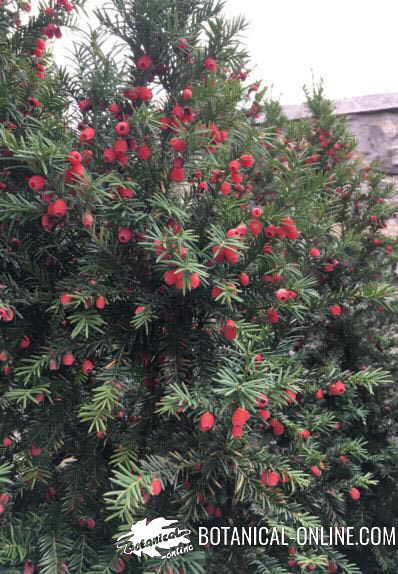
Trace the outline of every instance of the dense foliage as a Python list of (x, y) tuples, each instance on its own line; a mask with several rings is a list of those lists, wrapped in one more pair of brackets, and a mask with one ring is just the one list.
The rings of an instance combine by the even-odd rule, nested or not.
[[(325, 546), (201, 547), (171, 560), (120, 555), (114, 540), (139, 520), (163, 517), (180, 520), (196, 534), (198, 525), (263, 525), (293, 532), (300, 526), (396, 526), (397, 461), (394, 377), (396, 372), (394, 323), (396, 307), (393, 273), (396, 262), (395, 241), (382, 232), (393, 209), (387, 199), (393, 193), (377, 166), (364, 166), (355, 156), (355, 143), (318, 86), (308, 97), (312, 118), (290, 123), (259, 82), (249, 81), (248, 58), (238, 39), (246, 27), (243, 19), (225, 20), (220, 0), (116, 0), (96, 14), (102, 27), (76, 48), (75, 66), (66, 71), (55, 68), (48, 50), (47, 38), (61, 36), (59, 26), (70, 24), (74, 9), (66, 0), (41, 10), (24, 25), (17, 22), (20, 7), (7, 0), (0, 5), (0, 204), (0, 351), (1, 369), (0, 562), (5, 572), (44, 573), (204, 573), (393, 572), (397, 563), (395, 549), (379, 546), (339, 548)], [(117, 48), (106, 52), (110, 34)]]

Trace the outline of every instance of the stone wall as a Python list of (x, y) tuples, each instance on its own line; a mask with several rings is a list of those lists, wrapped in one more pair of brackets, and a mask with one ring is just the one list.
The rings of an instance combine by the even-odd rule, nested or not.
[[(356, 136), (358, 143), (358, 152), (365, 162), (377, 160), (385, 172), (389, 180), (393, 181), (398, 186), (398, 93), (391, 94), (379, 94), (346, 99), (335, 102), (336, 113), (347, 117), (348, 124), (352, 132)], [(309, 116), (309, 112), (305, 105), (284, 106), (283, 111), (291, 120)], [(390, 220), (388, 227), (388, 235), (398, 236), (398, 193), (393, 199), (393, 203), (397, 203), (397, 216)]]

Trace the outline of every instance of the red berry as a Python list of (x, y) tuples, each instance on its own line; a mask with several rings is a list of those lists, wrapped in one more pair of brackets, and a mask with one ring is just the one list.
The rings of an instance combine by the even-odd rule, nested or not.
[(314, 465), (315, 466), (311, 466), (311, 471), (314, 476), (319, 477), (321, 476), (321, 471), (318, 467)]
[(269, 402), (269, 401), (268, 397), (264, 394), (263, 393), (259, 393), (259, 394), (256, 398), (256, 406), (261, 408), (267, 406)]
[(132, 239), (133, 235), (132, 231), (130, 229), (123, 227), (118, 230), (118, 238), (119, 242), (124, 244), (129, 242)]
[(35, 568), (34, 564), (28, 561), (25, 561), (24, 563), (23, 574), (33, 574), (35, 570)]
[(201, 432), (206, 432), (210, 430), (214, 426), (215, 420), (214, 415), (208, 411), (204, 413), (200, 416), (199, 423), (199, 428)]
[(258, 414), (262, 420), (266, 421), (267, 420), (270, 418), (270, 413), (269, 411), (264, 409), (260, 409), (258, 412)]
[(228, 262), (232, 264), (236, 264), (237, 263), (239, 259), (239, 255), (238, 251), (234, 248), (230, 247), (226, 247), (223, 251), (223, 254)]
[(260, 207), (256, 207), (252, 209), (251, 212), (252, 217), (258, 218), (262, 216), (263, 214), (263, 209)]
[(231, 429), (231, 433), (234, 439), (235, 438), (240, 438), (243, 436), (244, 430), (243, 426), (235, 425), (233, 425)]
[(237, 327), (236, 323), (232, 320), (227, 320), (222, 330), (224, 337), (229, 340), (234, 340), (237, 336)]
[(75, 361), (74, 355), (70, 352), (66, 352), (62, 357), (62, 364), (66, 366), (72, 366)]
[(249, 419), (251, 415), (250, 414), (246, 409), (239, 407), (237, 407), (232, 416), (232, 425), (235, 426), (243, 426)]
[(212, 288), (211, 295), (214, 299), (216, 298), (222, 293), (222, 289), (216, 286), (215, 286)]
[(262, 471), (260, 481), (262, 485), (270, 486), (271, 487), (275, 487), (280, 482), (280, 478), (279, 474), (273, 471)]
[(36, 41), (36, 47), (44, 51), (45, 49), (46, 51), (46, 41), (42, 38), (37, 38)]
[(113, 113), (111, 114), (117, 115), (120, 111), (120, 107), (119, 105), (115, 103), (111, 103), (108, 107), (109, 112)]
[(344, 394), (346, 390), (346, 388), (343, 382), (339, 380), (329, 386), (329, 391), (332, 396), (338, 396)]
[(5, 505), (11, 500), (11, 496), (7, 493), (3, 493), (1, 494), (0, 495), (0, 504)]
[(180, 49), (187, 49), (189, 46), (188, 40), (185, 38), (180, 38), (178, 41), (177, 47)]
[(271, 238), (275, 236), (277, 232), (278, 228), (274, 225), (269, 225), (265, 227), (264, 232), (267, 237)]
[(82, 162), (82, 158), (81, 154), (77, 151), (72, 151), (68, 153), (67, 158), (70, 164), (73, 165), (79, 164)]
[(114, 142), (113, 149), (115, 151), (117, 159), (119, 159), (119, 155), (120, 156), (127, 153), (128, 149), (128, 140), (118, 139)]
[(139, 99), (143, 101), (149, 101), (152, 99), (153, 95), (152, 90), (146, 86), (139, 86), (141, 87), (137, 87), (134, 91), (134, 95), (136, 99)]
[[(78, 104), (79, 109), (83, 112), (88, 110), (91, 108), (92, 104), (91, 100), (87, 99), (83, 99), (79, 101)], [(86, 128), (89, 129), (93, 129), (91, 128)]]
[(199, 287), (201, 282), (199, 275), (196, 273), (192, 273), (189, 277), (191, 288), (191, 289), (195, 289)]
[(169, 143), (173, 150), (177, 152), (183, 152), (187, 149), (187, 145), (184, 139), (180, 138), (172, 138)]
[(20, 342), (20, 348), (25, 349), (29, 347), (30, 345), (30, 338), (26, 335), (24, 335), (24, 336)]
[(37, 108), (41, 106), (42, 105), (40, 101), (37, 99), (33, 97), (29, 97), (28, 100), (28, 102), (32, 107)]
[(62, 200), (56, 200), (48, 206), (48, 215), (59, 218), (64, 217), (66, 213), (68, 208), (66, 203)]
[[(285, 433), (284, 432), (285, 429), (283, 424), (276, 421), (270, 426), (272, 426), (273, 430), (273, 434), (276, 436), (281, 436)], [(271, 422), (269, 423), (271, 424)]]
[(97, 309), (104, 309), (106, 305), (106, 300), (104, 296), (99, 296), (96, 298), (95, 305)]
[(151, 150), (146, 144), (139, 146), (137, 149), (137, 156), (140, 160), (145, 161), (149, 159), (151, 155)]
[(176, 280), (176, 275), (174, 270), (169, 270), (164, 273), (163, 279), (166, 284), (170, 286), (175, 284)]
[(182, 272), (174, 272), (175, 280), (175, 286), (178, 290), (182, 290), (183, 289), (184, 281), (184, 273)]
[(41, 176), (37, 175), (36, 175), (29, 178), (28, 183), (29, 187), (34, 191), (39, 191), (45, 186), (46, 182), (45, 178)]
[(240, 156), (240, 161), (243, 167), (252, 167), (254, 163), (254, 159), (252, 155), (248, 154), (242, 154), (244, 155)]
[(83, 129), (80, 134), (80, 143), (88, 143), (90, 142), (94, 139), (95, 135), (95, 131), (93, 128), (89, 127), (84, 129)]
[(342, 310), (341, 306), (336, 304), (329, 307), (329, 310), (332, 315), (336, 317), (342, 314)]
[(238, 160), (233, 160), (229, 162), (228, 166), (228, 170), (232, 173), (238, 173), (242, 166)]
[(283, 288), (281, 288), (276, 291), (275, 295), (278, 300), (283, 303), (289, 300), (290, 296), (290, 295), (289, 291)]
[(182, 95), (182, 99), (184, 100), (188, 100), (192, 98), (192, 90), (187, 88), (183, 90)]
[(151, 483), (151, 494), (155, 496), (159, 495), (162, 490), (162, 487), (160, 479), (154, 478)]
[(170, 171), (169, 175), (169, 179), (172, 181), (177, 182), (181, 182), (185, 180), (186, 176), (184, 168), (180, 167), (173, 167)]
[(225, 181), (220, 185), (220, 190), (224, 195), (228, 195), (230, 193), (231, 189), (231, 185), (229, 182)]
[(36, 457), (34, 456), (38, 456), (42, 453), (42, 449), (36, 445), (34, 444), (33, 444), (30, 449), (31, 456)]
[(91, 228), (93, 224), (94, 220), (92, 213), (89, 211), (87, 210), (83, 213), (82, 218), (82, 222), (84, 227), (87, 228)]
[(94, 365), (92, 361), (88, 359), (84, 359), (83, 363), (82, 364), (82, 368), (83, 372), (87, 373), (91, 373), (94, 367)]
[(352, 487), (349, 492), (351, 498), (355, 501), (359, 500), (361, 495), (360, 491), (356, 487)]
[(249, 226), (250, 231), (256, 236), (260, 234), (261, 233), (263, 228), (263, 224), (259, 220), (255, 219), (250, 221), (248, 226)]
[(103, 158), (106, 163), (111, 163), (115, 161), (116, 159), (116, 153), (114, 149), (112, 148), (108, 148), (106, 149), (105, 149), (102, 155)]
[(217, 70), (217, 61), (212, 58), (207, 58), (204, 62), (204, 66), (207, 71), (214, 72)]
[(140, 56), (137, 61), (137, 66), (141, 71), (145, 71), (149, 69), (152, 65), (152, 60), (150, 56), (146, 54), (145, 54), (141, 56)]
[(271, 307), (267, 311), (267, 316), (269, 321), (274, 324), (278, 322), (279, 320), (279, 315), (277, 311)]
[(232, 172), (231, 174), (231, 178), (234, 184), (235, 184), (234, 189), (237, 191), (244, 191), (244, 188), (240, 185), (244, 178), (243, 174), (236, 172)]
[(54, 359), (50, 359), (49, 364), (49, 370), (51, 371), (58, 370), (59, 368), (57, 361)]
[(131, 199), (133, 198), (135, 194), (133, 190), (129, 188), (125, 187), (119, 187), (118, 186), (117, 191), (122, 198), (125, 199)]
[(246, 224), (242, 223), (241, 222), (236, 228), (240, 237), (243, 237), (247, 235), (247, 228)]

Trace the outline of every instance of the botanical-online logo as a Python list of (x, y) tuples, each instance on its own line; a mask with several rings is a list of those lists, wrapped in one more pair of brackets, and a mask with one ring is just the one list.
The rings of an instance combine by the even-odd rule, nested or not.
[(117, 539), (117, 549), (123, 548), (124, 554), (134, 554), (139, 557), (145, 555), (155, 558), (169, 559), (173, 557), (193, 551), (193, 547), (188, 536), (190, 533), (190, 529), (181, 528), (178, 524), (178, 520), (169, 520), (161, 517), (148, 522), (144, 519), (132, 525), (130, 531)]

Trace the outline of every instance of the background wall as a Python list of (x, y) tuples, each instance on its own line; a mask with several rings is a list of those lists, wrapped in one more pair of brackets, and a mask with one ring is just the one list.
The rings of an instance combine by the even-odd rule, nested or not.
[[(335, 102), (336, 112), (347, 117), (350, 128), (358, 141), (359, 151), (365, 160), (369, 162), (376, 160), (380, 162), (385, 172), (397, 178), (398, 183), (398, 93), (378, 94), (344, 99)], [(308, 109), (303, 105), (284, 106), (284, 112), (291, 119), (308, 116)]]
[[(378, 94), (346, 99), (335, 102), (337, 114), (346, 115), (351, 132), (356, 136), (358, 143), (358, 152), (365, 162), (378, 161), (387, 175), (388, 179), (396, 185), (398, 191), (398, 93), (391, 94)], [(296, 105), (292, 106), (284, 106), (284, 112), (291, 119), (296, 119), (308, 115), (308, 109), (303, 105)], [(390, 220), (386, 232), (392, 236), (398, 236), (398, 194), (391, 200), (397, 204), (397, 216)]]

